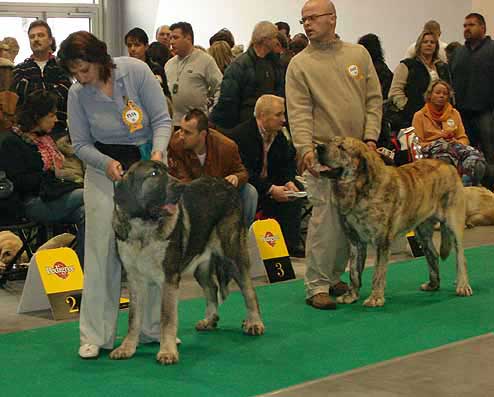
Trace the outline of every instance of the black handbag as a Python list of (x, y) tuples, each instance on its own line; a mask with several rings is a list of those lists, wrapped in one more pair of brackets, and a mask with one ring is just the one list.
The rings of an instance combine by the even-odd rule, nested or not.
[(21, 219), (23, 215), (23, 207), (21, 203), (19, 195), (14, 189), (14, 185), (7, 177), (5, 171), (0, 171), (0, 225), (9, 225), (17, 222)]
[(132, 164), (136, 162), (141, 160), (141, 155), (140, 151), (138, 147), (134, 145), (108, 144), (104, 144), (100, 142), (95, 142), (94, 146), (102, 153), (120, 162), (124, 171), (128, 170)]
[(77, 189), (83, 188), (83, 184), (67, 180), (57, 178), (54, 173), (50, 172), (45, 172), (42, 176), (40, 185), (39, 196), (42, 200), (47, 202), (55, 200), (59, 198), (65, 194)]

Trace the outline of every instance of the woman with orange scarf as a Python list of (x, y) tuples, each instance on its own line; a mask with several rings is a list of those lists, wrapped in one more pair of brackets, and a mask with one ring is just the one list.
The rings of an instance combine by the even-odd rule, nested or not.
[(430, 85), (425, 95), (426, 104), (421, 110), (415, 113), (412, 124), (415, 129), (415, 134), (419, 139), (424, 157), (442, 160), (451, 164), (456, 167), (465, 185), (479, 185), (485, 173), (486, 161), (482, 153), (470, 145), (459, 112), (448, 102), (452, 96), (452, 89), (449, 84), (442, 80), (438, 80)]

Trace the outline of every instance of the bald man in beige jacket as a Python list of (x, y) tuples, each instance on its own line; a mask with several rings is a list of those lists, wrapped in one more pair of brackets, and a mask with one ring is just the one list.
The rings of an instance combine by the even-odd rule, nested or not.
[(336, 304), (328, 292), (334, 295), (345, 291), (347, 287), (340, 279), (348, 261), (349, 245), (340, 223), (336, 208), (331, 200), (331, 183), (329, 179), (319, 177), (314, 151), (314, 143), (324, 143), (334, 136), (349, 136), (361, 139), (374, 149), (379, 136), (382, 112), (382, 98), (380, 84), (370, 56), (364, 47), (344, 42), (335, 34), (336, 10), (333, 3), (327, 0), (309, 0), (303, 5), (301, 21), (311, 44), (303, 51), (293, 58), (288, 68), (286, 82), (288, 116), (295, 146), (301, 159), (310, 200), (313, 207), (308, 232), (306, 248), (307, 267), (305, 277), (306, 303), (318, 309), (336, 309)]

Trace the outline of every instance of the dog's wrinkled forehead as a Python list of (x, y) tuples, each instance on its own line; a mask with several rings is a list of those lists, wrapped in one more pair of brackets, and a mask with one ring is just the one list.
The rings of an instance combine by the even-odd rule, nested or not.
[(125, 173), (124, 179), (129, 179), (142, 180), (150, 176), (165, 175), (167, 174), (167, 169), (166, 165), (160, 162), (148, 160), (146, 161), (140, 161), (136, 163), (131, 166), (126, 174)]
[(127, 212), (130, 216), (146, 217), (150, 208), (164, 202), (166, 198), (166, 192), (168, 181), (167, 167), (162, 163), (149, 160), (144, 161), (140, 161), (132, 165), (115, 187), (114, 198), (116, 205)]
[(366, 145), (359, 139), (354, 138), (350, 137), (346, 137), (336, 136), (338, 137), (333, 137), (329, 139), (330, 144), (334, 145), (341, 149), (349, 151), (360, 151), (366, 148)]

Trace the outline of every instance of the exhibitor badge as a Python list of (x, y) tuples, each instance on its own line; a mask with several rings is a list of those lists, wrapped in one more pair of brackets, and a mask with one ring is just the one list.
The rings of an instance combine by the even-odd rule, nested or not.
[(135, 104), (135, 102), (131, 100), (127, 100), (127, 104), (122, 113), (122, 118), (125, 124), (128, 126), (130, 133), (133, 133), (138, 130), (143, 128), (142, 121), (143, 117), (143, 113), (141, 108)]

